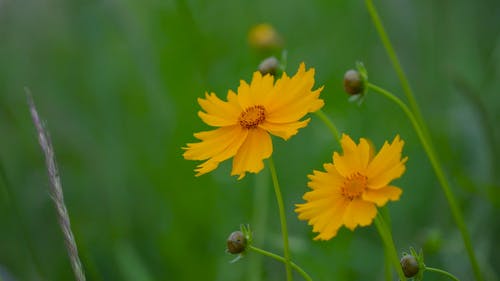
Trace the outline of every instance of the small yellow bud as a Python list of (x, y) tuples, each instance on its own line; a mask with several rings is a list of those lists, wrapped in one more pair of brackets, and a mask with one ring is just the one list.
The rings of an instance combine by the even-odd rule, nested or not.
[(281, 48), (283, 43), (281, 42), (283, 41), (281, 37), (271, 24), (263, 23), (255, 26), (250, 29), (248, 36), (248, 40), (250, 45), (254, 48), (261, 51), (267, 51)]

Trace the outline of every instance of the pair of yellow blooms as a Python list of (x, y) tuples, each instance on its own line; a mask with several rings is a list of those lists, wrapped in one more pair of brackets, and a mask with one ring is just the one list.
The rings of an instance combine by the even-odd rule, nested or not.
[[(325, 104), (319, 97), (323, 87), (313, 90), (315, 72), (313, 68), (306, 70), (303, 62), (294, 76), (290, 77), (285, 73), (275, 83), (272, 75), (262, 76), (260, 72), (255, 72), (250, 85), (242, 80), (236, 93), (229, 89), (226, 101), (220, 99), (213, 93), (206, 93), (204, 98), (199, 98), (198, 102), (203, 110), (198, 112), (199, 117), (207, 124), (218, 128), (193, 134), (200, 142), (187, 144), (183, 155), (185, 159), (205, 161), (195, 169), (197, 177), (218, 168), (219, 163), (233, 157), (233, 161), (231, 175), (238, 175), (240, 180), (248, 172), (257, 173), (264, 168), (263, 160), (269, 158), (273, 152), (271, 134), (287, 140), (308, 124), (310, 118), (300, 120), (307, 114), (318, 110)], [(404, 174), (407, 157), (402, 158), (402, 150), (404, 143), (397, 135), (390, 145), (387, 141), (376, 156), (372, 145), (362, 137), (357, 145), (349, 136), (343, 134), (341, 141), (343, 154), (333, 153), (333, 162), (324, 164), (324, 172), (315, 170), (309, 177), (308, 186), (312, 189), (303, 196), (306, 203), (295, 205), (299, 219), (308, 221), (313, 227), (313, 232), (319, 233), (315, 239), (328, 240), (335, 236), (342, 224), (353, 231), (358, 225), (363, 226), (371, 224), (377, 212), (376, 206), (383, 206), (390, 200), (398, 200), (402, 192), (400, 188), (390, 185), (391, 181)]]

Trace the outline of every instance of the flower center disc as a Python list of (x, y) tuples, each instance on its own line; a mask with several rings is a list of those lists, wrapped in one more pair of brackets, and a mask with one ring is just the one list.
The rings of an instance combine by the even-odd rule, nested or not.
[(248, 108), (243, 111), (238, 119), (238, 121), (242, 128), (248, 129), (252, 129), (258, 127), (258, 125), (264, 122), (265, 120), (265, 108), (261, 105), (255, 105)]
[(367, 177), (358, 173), (356, 173), (346, 178), (343, 185), (341, 189), (342, 195), (346, 198), (352, 200), (360, 197), (366, 188), (367, 186)]

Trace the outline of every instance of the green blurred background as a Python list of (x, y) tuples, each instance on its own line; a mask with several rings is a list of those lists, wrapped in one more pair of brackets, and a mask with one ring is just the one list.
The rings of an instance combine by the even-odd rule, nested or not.
[[(394, 183), (405, 190), (400, 201), (389, 204), (397, 250), (404, 251), (410, 246), (424, 249), (427, 265), (448, 269), (463, 280), (473, 280), (471, 267), (444, 197), (418, 139), (399, 107), (371, 92), (362, 106), (349, 103), (342, 89), (343, 73), (361, 59), (369, 71), (370, 81), (403, 96), (401, 88), (362, 1), (233, 1), (229, 0), (193, 1), (0, 0), (0, 275), (6, 280), (74, 280), (48, 189), (47, 173), (27, 106), (23, 88), (28, 85), (53, 140), (71, 220), (88, 280), (284, 280), (284, 265), (253, 254), (231, 265), (232, 256), (225, 252), (225, 239), (243, 223), (252, 223), (257, 246), (282, 253), (277, 209), (267, 170), (239, 181), (229, 176), (230, 161), (209, 174), (195, 179), (193, 170), (197, 162), (183, 160), (181, 146), (194, 141), (193, 132), (210, 129), (198, 119), (196, 99), (211, 90), (224, 98), (228, 89), (236, 89), (240, 79), (248, 80), (264, 55), (248, 46), (248, 29), (261, 22), (271, 23), (283, 37), (288, 54), (288, 72), (293, 74), (301, 61), (316, 69), (316, 86), (325, 85), (322, 97), (326, 103), (324, 110), (342, 130), (354, 138), (369, 137), (378, 147), (399, 133), (406, 142), (404, 154), (409, 156), (406, 174)], [(428, 123), (438, 152), (462, 208), (481, 267), (488, 280), (499, 280), (500, 194), (500, 129), (500, 2), (496, 0), (419, 1), (375, 0)], [(312, 242), (311, 227), (296, 218), (293, 207), (307, 190), (307, 175), (330, 160), (332, 152), (338, 148), (324, 125), (314, 115), (311, 124), (287, 142), (274, 138), (274, 154), (286, 204), (293, 259), (316, 280), (384, 280), (382, 243), (373, 225), (351, 232), (343, 228), (331, 242)], [(441, 276), (427, 272), (424, 280), (444, 280)]]

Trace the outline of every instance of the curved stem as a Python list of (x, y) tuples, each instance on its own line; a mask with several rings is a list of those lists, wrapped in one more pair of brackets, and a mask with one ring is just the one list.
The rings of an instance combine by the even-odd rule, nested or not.
[(440, 269), (429, 267), (426, 266), (425, 269), (426, 270), (434, 272), (440, 273), (447, 276), (451, 279), (452, 279), (456, 281), (460, 281), (459, 279), (452, 274), (446, 271)]
[(456, 224), (459, 229), (474, 272), (475, 276), (478, 281), (482, 281), (483, 279), (472, 245), (470, 237), (461, 212), (456, 199), (446, 178), (443, 169), (431, 147), (430, 143), (414, 115), (406, 105), (398, 98), (391, 93), (382, 88), (368, 82), (367, 86), (374, 91), (382, 95), (397, 104), (405, 113), (410, 120), (421, 142), (442, 188), (444, 192)]
[(326, 124), (326, 125), (329, 129), (336, 140), (339, 144), (341, 143), (340, 140), (340, 135), (335, 125), (331, 119), (321, 110), (319, 110), (314, 113)]
[(379, 212), (375, 219), (375, 224), (380, 235), (384, 243), (386, 250), (386, 255), (388, 255), (392, 263), (396, 270), (400, 280), (407, 280), (402, 270), (397, 251), (393, 241), (392, 235), (390, 230), (385, 223)]
[[(275, 259), (284, 263), (286, 263), (286, 259), (278, 255), (250, 245), (248, 248), (249, 249), (261, 254)], [(298, 273), (302, 275), (304, 279), (308, 281), (312, 281), (312, 279), (303, 269), (293, 262), (290, 261), (291, 267), (297, 271)]]
[(371, 18), (380, 38), (389, 58), (398, 77), (401, 83), (401, 85), (410, 105), (410, 107), (415, 114), (417, 119), (422, 126), (425, 135), (429, 135), (422, 116), (420, 110), (413, 93), (408, 80), (402, 68), (398, 58), (384, 27), (376, 9), (373, 4), (372, 0), (366, 0), (366, 5)]
[(281, 226), (282, 235), (284, 250), (284, 257), (285, 261), (287, 281), (291, 281), (293, 279), (292, 275), (291, 266), (288, 235), (285, 210), (282, 195), (281, 193), (276, 170), (272, 156), (269, 159), (269, 165), (271, 173), (274, 188), (277, 202), (278, 206)]

